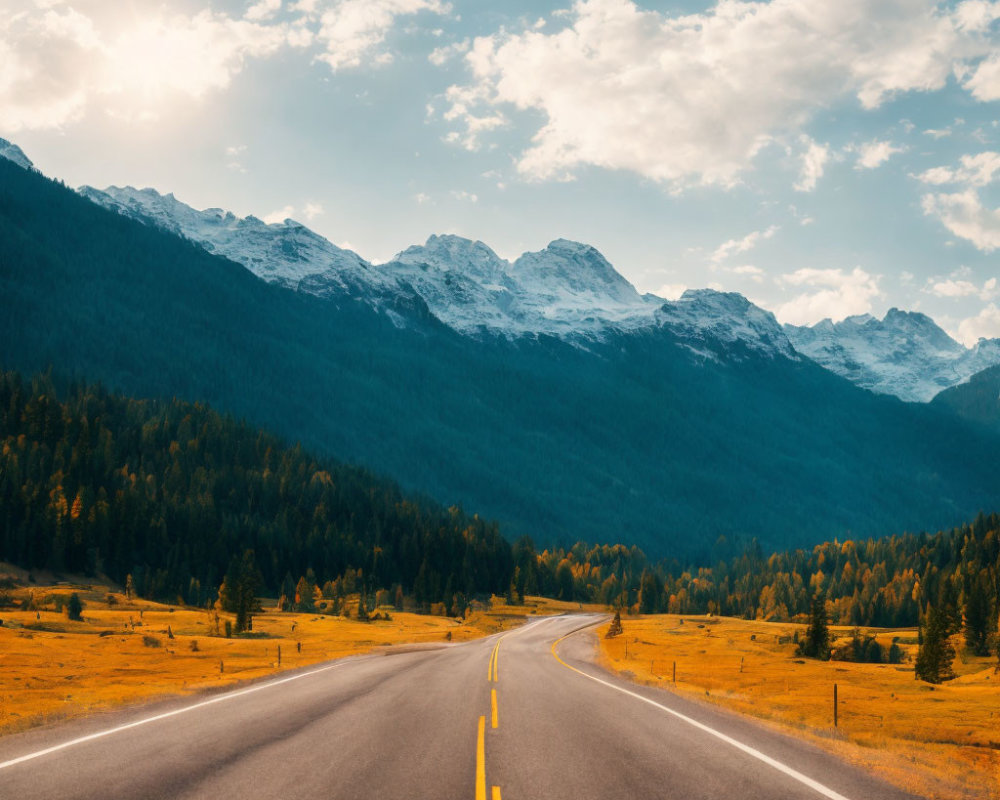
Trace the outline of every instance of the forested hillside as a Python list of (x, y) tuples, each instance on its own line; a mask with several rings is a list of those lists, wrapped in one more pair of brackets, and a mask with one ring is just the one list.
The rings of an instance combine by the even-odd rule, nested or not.
[(124, 586), (128, 574), (141, 596), (200, 605), (213, 602), (232, 559), (251, 549), (267, 590), (277, 594), (284, 576), (314, 572), (322, 583), (350, 573), (366, 589), (400, 586), (421, 604), (440, 601), (458, 592), (471, 595), (507, 591), (511, 577), (511, 551), (496, 524), (402, 494), (397, 485), (360, 469), (325, 461), (202, 406), (178, 402), (141, 401), (112, 395), (96, 387), (76, 387), (61, 401), (51, 381), (37, 378), (28, 386), (15, 374), (0, 374), (0, 559), (25, 567), (75, 573), (104, 573)]
[(983, 370), (970, 378), (967, 382), (943, 391), (934, 398), (933, 403), (937, 407), (948, 410), (964, 418), (981, 424), (994, 430), (1000, 431), (1000, 365)]
[(767, 550), (807, 546), (839, 536), (877, 536), (900, 529), (952, 525), (1000, 502), (994, 462), (1000, 439), (943, 411), (874, 396), (808, 361), (758, 355), (706, 341), (694, 349), (663, 328), (610, 332), (602, 339), (467, 337), (442, 326), (418, 302), (374, 310), (346, 295), (323, 299), (266, 284), (246, 270), (178, 238), (102, 209), (52, 181), (0, 159), (0, 367), (96, 382), (130, 396), (203, 402), (304, 446), (316, 455), (365, 466), (447, 506), (459, 504), (500, 522), (511, 539), (527, 534), (543, 545), (566, 545), (579, 539), (640, 545), (651, 557), (707, 562), (720, 535), (728, 542), (726, 556), (738, 555), (754, 536)]

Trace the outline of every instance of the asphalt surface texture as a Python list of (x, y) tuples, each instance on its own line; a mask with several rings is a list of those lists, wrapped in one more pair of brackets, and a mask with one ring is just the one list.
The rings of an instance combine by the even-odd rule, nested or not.
[(773, 731), (750, 719), (661, 690), (637, 686), (594, 665), (594, 624), (605, 617), (571, 615), (533, 620), (510, 632), (438, 649), (354, 657), (311, 667), (223, 693), (187, 697), (84, 718), (0, 738), (0, 798), (23, 800), (145, 800), (263, 798), (270, 800), (380, 798), (451, 800), (583, 800), (645, 798), (764, 800), (901, 800), (913, 797), (805, 742)]

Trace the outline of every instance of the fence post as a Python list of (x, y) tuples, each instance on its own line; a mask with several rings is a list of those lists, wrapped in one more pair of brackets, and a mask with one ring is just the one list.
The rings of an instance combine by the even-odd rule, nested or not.
[(834, 727), (837, 728), (838, 726), (838, 687), (835, 682), (833, 689), (833, 707)]

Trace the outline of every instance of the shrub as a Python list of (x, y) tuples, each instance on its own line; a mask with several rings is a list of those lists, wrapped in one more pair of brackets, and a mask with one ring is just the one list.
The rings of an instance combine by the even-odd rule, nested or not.
[(148, 635), (144, 635), (142, 638), (144, 646), (152, 648), (157, 648), (161, 646), (160, 640), (153, 636)]

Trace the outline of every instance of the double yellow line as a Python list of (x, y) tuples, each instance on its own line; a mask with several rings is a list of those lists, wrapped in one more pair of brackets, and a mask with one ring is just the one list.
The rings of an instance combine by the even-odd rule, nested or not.
[[(486, 789), (485, 764), (485, 735), (486, 719), (485, 715), (479, 717), (476, 756), (476, 800), (487, 800)], [(503, 637), (499, 637), (491, 653), (488, 666), (488, 682), (498, 682), (498, 665), (499, 647)], [(496, 689), (491, 687), (491, 727), (494, 729), (498, 728), (498, 710)], [(501, 794), (499, 786), (492, 786), (491, 800), (501, 800)]]
[(488, 669), (488, 682), (498, 682), (498, 650), (503, 637), (501, 637), (496, 643), (491, 654)]

